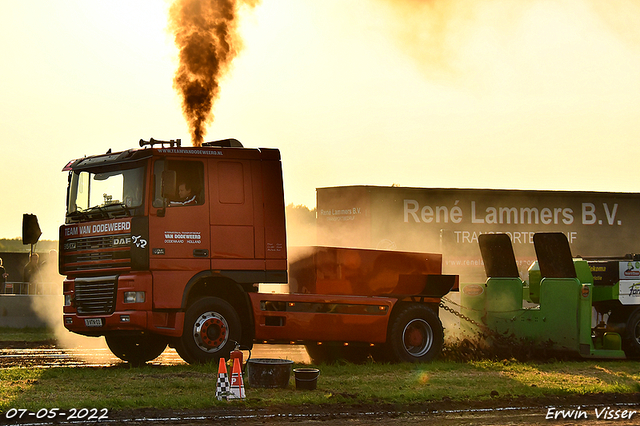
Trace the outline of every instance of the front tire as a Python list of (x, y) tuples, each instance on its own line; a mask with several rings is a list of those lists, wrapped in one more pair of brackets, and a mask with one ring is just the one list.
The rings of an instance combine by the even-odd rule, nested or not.
[(241, 323), (238, 315), (233, 307), (229, 303), (222, 299), (214, 297), (208, 297), (199, 300), (192, 304), (186, 311), (183, 334), (176, 342), (176, 350), (183, 360), (191, 364), (199, 364), (211, 362), (216, 362), (221, 358), (228, 358), (230, 353), (235, 348), (235, 342), (240, 342), (242, 335)]
[(400, 310), (391, 321), (387, 339), (387, 354), (392, 361), (403, 362), (428, 362), (440, 355), (444, 341), (444, 334), (441, 321), (432, 310), (423, 305), (408, 305)]
[(128, 362), (135, 367), (143, 365), (147, 362), (157, 358), (165, 349), (167, 345), (167, 340), (159, 336), (155, 335), (127, 336), (110, 335), (105, 337), (106, 343), (113, 354), (117, 357)]

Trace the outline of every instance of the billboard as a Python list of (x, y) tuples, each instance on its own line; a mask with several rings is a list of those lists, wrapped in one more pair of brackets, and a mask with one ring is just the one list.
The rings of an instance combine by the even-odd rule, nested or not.
[(563, 232), (568, 237), (573, 256), (617, 256), (640, 252), (640, 194), (628, 193), (474, 189), (420, 188), (360, 186), (317, 188), (318, 244), (341, 246), (441, 253), (443, 257), (443, 273), (461, 275), (461, 281), (484, 280), (485, 276), (478, 244), (478, 236), (484, 233), (507, 233), (511, 238), (522, 278), (526, 279), (526, 270), (535, 259), (533, 236), (536, 232)]

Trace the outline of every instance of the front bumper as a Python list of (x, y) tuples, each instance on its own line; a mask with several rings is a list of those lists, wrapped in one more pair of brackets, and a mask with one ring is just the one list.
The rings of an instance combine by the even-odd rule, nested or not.
[(65, 313), (63, 319), (65, 328), (72, 332), (83, 335), (90, 336), (101, 336), (113, 333), (130, 333), (134, 334), (146, 332), (174, 337), (181, 336), (184, 319), (184, 312), (178, 312), (126, 311), (119, 311), (109, 315), (101, 315), (81, 316), (75, 313)]

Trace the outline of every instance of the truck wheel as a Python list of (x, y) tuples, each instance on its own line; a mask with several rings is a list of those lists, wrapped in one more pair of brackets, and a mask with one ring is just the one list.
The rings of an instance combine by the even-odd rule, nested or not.
[(622, 337), (622, 345), (627, 358), (633, 358), (635, 359), (640, 358), (640, 309), (636, 309), (628, 318)]
[(444, 340), (444, 335), (442, 325), (438, 317), (428, 307), (421, 305), (411, 305), (402, 309), (391, 321), (386, 345), (388, 358), (393, 361), (406, 362), (427, 362), (437, 357), (441, 352)]
[(143, 365), (147, 362), (157, 358), (165, 349), (167, 345), (167, 339), (155, 335), (127, 336), (110, 335), (105, 337), (106, 343), (113, 354), (117, 357), (128, 362), (135, 367)]
[(237, 313), (229, 303), (222, 299), (214, 297), (208, 297), (197, 301), (188, 308), (186, 312), (183, 333), (176, 343), (176, 351), (185, 361), (191, 364), (199, 363), (216, 362), (221, 358), (228, 358), (230, 353), (235, 348), (235, 342), (240, 342), (242, 333), (240, 320)]

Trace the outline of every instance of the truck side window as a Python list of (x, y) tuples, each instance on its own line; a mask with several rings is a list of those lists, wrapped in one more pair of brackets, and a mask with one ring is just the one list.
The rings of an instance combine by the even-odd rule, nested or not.
[(157, 160), (154, 165), (154, 190), (153, 207), (162, 207), (163, 203), (162, 190), (162, 175), (163, 171), (175, 171), (177, 179), (176, 191), (175, 194), (165, 194), (167, 206), (186, 206), (203, 204), (205, 195), (204, 184), (204, 167), (202, 162), (198, 161), (168, 160)]

